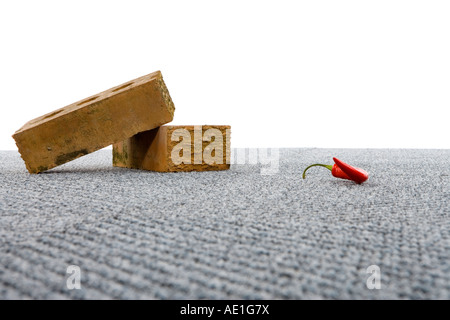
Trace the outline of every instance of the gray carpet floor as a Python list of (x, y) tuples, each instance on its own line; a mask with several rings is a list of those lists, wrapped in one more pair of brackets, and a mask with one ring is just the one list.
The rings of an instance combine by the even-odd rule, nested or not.
[[(29, 175), (17, 152), (0, 151), (0, 299), (450, 299), (450, 150), (308, 149), (281, 149), (278, 174), (260, 175), (262, 165), (247, 164), (233, 165), (230, 171), (195, 173), (157, 173), (111, 167), (111, 150), (102, 150), (40, 175)], [(370, 171), (370, 179), (362, 185), (333, 178), (325, 168), (311, 168), (305, 181), (301, 177), (302, 170), (312, 162), (332, 163), (332, 156)], [(81, 290), (69, 290), (66, 285), (68, 265), (78, 265), (81, 270)], [(380, 266), (381, 289), (369, 290), (365, 283), (370, 275), (365, 270), (372, 265)]]

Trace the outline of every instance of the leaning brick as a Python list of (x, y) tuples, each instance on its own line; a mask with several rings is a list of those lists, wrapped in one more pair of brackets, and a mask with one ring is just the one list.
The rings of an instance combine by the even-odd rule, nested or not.
[(118, 86), (35, 119), (27, 123), (13, 135), (20, 153), (30, 173), (37, 173), (45, 171), (130, 137), (140, 132), (155, 128), (172, 121), (175, 108), (160, 72), (158, 71)]

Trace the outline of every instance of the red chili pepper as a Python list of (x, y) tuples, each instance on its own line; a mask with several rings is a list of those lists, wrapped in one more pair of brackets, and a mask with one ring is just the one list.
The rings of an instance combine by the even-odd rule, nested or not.
[(335, 163), (349, 178), (355, 182), (360, 184), (367, 180), (369, 176), (367, 172), (365, 170), (358, 168), (356, 168), (347, 164), (336, 158), (332, 158)]
[(335, 165), (314, 164), (309, 166), (304, 170), (303, 175), (303, 180), (305, 177), (306, 171), (310, 168), (314, 166), (321, 166), (326, 168), (330, 170), (333, 176), (339, 178), (344, 179), (351, 180), (359, 184), (367, 180), (368, 178), (368, 173), (362, 169), (353, 167), (343, 162), (336, 158), (333, 158)]

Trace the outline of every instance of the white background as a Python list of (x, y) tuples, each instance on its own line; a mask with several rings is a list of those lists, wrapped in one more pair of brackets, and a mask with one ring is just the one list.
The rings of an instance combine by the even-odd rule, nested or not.
[(450, 66), (450, 1), (335, 1), (194, 1), (36, 1), (2, 1), (0, 5), (0, 87), (1, 93), (0, 150), (17, 150), (11, 135), (28, 120), (153, 71), (161, 70), (176, 107), (174, 124), (226, 124), (232, 126), (232, 147), (325, 147), (398, 148), (449, 148)]

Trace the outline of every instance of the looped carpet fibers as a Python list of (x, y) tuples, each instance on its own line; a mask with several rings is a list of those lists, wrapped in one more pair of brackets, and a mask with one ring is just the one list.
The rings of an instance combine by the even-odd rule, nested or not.
[[(450, 299), (450, 201), (449, 184), (450, 150), (310, 149), (280, 149), (279, 171), (271, 175), (260, 175), (267, 164), (234, 164), (229, 171), (193, 173), (156, 173), (112, 167), (111, 150), (102, 150), (42, 174), (30, 176), (17, 152), (0, 151), (0, 299)], [(370, 179), (362, 185), (334, 178), (327, 169), (316, 167), (308, 171), (306, 181), (300, 176), (307, 165), (318, 162), (332, 164), (332, 156), (370, 172)], [(71, 265), (80, 266), (81, 290), (69, 290), (67, 267)], [(381, 289), (369, 289), (367, 267), (379, 266)]]

